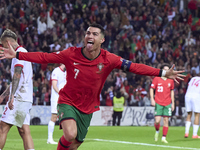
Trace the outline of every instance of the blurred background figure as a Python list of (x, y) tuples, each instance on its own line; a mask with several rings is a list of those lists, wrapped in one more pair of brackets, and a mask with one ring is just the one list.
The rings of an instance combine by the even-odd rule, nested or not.
[(199, 127), (199, 126), (200, 107), (200, 103), (199, 99), (200, 95), (200, 87), (199, 83), (200, 81), (200, 77), (198, 76), (194, 77), (193, 77), (188, 84), (187, 93), (186, 91), (185, 98), (185, 103), (187, 114), (187, 116), (185, 126), (185, 138), (188, 138), (189, 134), (189, 130), (191, 125), (191, 121), (192, 113), (194, 113), (193, 133), (192, 138), (196, 138), (200, 139), (200, 135), (199, 137), (197, 134)]
[(124, 108), (125, 99), (122, 92), (123, 92), (122, 90), (118, 90), (116, 94), (117, 95), (113, 97), (113, 126), (118, 125), (116, 126), (120, 126), (120, 122), (121, 122), (122, 115)]

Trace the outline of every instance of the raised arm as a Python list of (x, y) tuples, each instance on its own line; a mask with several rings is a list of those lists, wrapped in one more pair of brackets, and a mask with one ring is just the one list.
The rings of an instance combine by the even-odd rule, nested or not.
[(66, 60), (66, 56), (65, 58), (63, 54), (64, 52), (65, 51), (53, 53), (34, 52), (16, 52), (13, 48), (8, 41), (7, 42), (9, 46), (9, 48), (6, 48), (0, 47), (0, 58), (1, 56), (0, 60), (3, 59), (7, 58), (11, 59), (12, 58), (16, 58), (20, 60), (24, 60), (37, 63), (64, 63), (62, 62)]
[(36, 52), (17, 52), (16, 54), (16, 58), (20, 60), (25, 60), (30, 62), (41, 63), (39, 64), (46, 63), (63, 63), (63, 59), (62, 54), (60, 54), (61, 52), (52, 53)]
[(154, 68), (153, 67), (142, 64), (134, 63), (128, 60), (122, 59), (121, 59), (120, 63), (118, 60), (118, 69), (120, 66), (122, 70), (131, 72), (142, 75), (155, 76), (166, 77), (170, 79), (173, 79), (175, 82), (180, 83), (177, 80), (177, 79), (184, 80), (185, 75), (180, 74), (184, 72), (184, 70), (182, 71), (175, 71), (174, 69), (175, 65), (174, 65), (168, 70), (167, 71), (165, 70)]

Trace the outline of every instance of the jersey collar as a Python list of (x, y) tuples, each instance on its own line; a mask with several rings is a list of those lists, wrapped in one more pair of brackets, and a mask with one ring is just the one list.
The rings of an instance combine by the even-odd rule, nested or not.
[[(86, 47), (82, 47), (81, 50), (82, 55), (87, 59), (90, 60), (94, 60), (94, 59), (90, 59), (85, 56), (83, 52), (83, 49)], [(99, 54), (95, 59), (99, 57), (100, 53), (101, 55), (101, 50)]]
[(66, 72), (60, 67), (59, 65), (60, 70), (64, 72)]
[(18, 48), (19, 48), (23, 46), (18, 46), (15, 50), (16, 52)]

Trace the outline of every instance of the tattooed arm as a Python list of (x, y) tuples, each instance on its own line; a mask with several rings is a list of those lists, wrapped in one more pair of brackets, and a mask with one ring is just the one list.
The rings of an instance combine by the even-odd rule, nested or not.
[(10, 86), (8, 86), (4, 92), (0, 95), (0, 105), (4, 99), (10, 94)]
[(8, 105), (11, 110), (12, 110), (14, 105), (13, 104), (14, 99), (14, 95), (18, 87), (19, 81), (21, 76), (22, 68), (23, 67), (17, 66), (16, 66), (14, 70), (14, 73), (12, 81), (12, 87), (10, 95), (10, 99)]

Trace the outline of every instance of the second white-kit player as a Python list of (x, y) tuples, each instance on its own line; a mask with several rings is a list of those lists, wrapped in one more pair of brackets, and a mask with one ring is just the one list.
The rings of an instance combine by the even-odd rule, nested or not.
[(191, 125), (191, 121), (192, 113), (194, 112), (195, 117), (193, 127), (193, 134), (192, 138), (200, 138), (197, 134), (199, 128), (200, 104), (200, 77), (196, 77), (198, 76), (194, 77), (193, 77), (188, 84), (188, 87), (185, 96), (185, 105), (187, 113), (188, 114), (186, 119), (185, 128), (185, 138), (188, 138), (189, 134), (189, 130)]
[(51, 114), (51, 119), (48, 124), (48, 138), (47, 143), (50, 144), (56, 144), (58, 143), (53, 140), (53, 135), (55, 123), (57, 119), (57, 103), (59, 95), (58, 92), (59, 94), (60, 89), (62, 89), (66, 83), (66, 71), (65, 66), (66, 65), (62, 64), (60, 66), (55, 68), (52, 73), (51, 78), (52, 82), (51, 91), (51, 100), (50, 98), (51, 104), (51, 110), (52, 116)]

